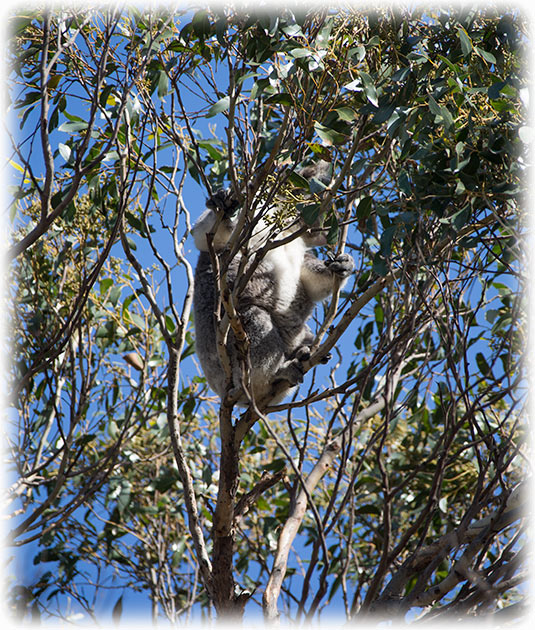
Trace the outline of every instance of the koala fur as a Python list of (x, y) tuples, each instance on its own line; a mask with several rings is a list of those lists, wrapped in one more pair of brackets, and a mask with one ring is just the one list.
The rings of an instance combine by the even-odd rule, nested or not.
[[(237, 312), (248, 338), (251, 369), (250, 383), (255, 402), (277, 404), (303, 380), (303, 361), (309, 358), (314, 335), (306, 324), (317, 302), (324, 300), (332, 294), (335, 276), (345, 281), (355, 268), (351, 255), (343, 254), (332, 260), (321, 260), (306, 250), (325, 242), (324, 234), (318, 235), (316, 230), (267, 251), (238, 297)], [(200, 253), (195, 273), (194, 296), (194, 315), (196, 335), (196, 352), (209, 385), (222, 399), (225, 394), (226, 378), (217, 353), (215, 321), (216, 289), (207, 238), (208, 233), (212, 235), (213, 252), (222, 252), (232, 236), (237, 222), (232, 216), (237, 204), (228, 190), (220, 190), (208, 201), (207, 208), (191, 230)], [(269, 227), (260, 219), (248, 241), (247, 271), (256, 251), (275, 236)], [(230, 330), (227, 346), (232, 372), (232, 388), (242, 388), (242, 377), (234, 336)], [(230, 288), (234, 287), (243, 254), (239, 251), (230, 262), (227, 271), (227, 281)], [(273, 385), (284, 380), (285, 385), (277, 396), (272, 395)], [(238, 405), (247, 405), (249, 400), (244, 392), (238, 401)], [(276, 235), (278, 240), (288, 235), (287, 231)], [(222, 216), (215, 232), (214, 228), (221, 212)]]

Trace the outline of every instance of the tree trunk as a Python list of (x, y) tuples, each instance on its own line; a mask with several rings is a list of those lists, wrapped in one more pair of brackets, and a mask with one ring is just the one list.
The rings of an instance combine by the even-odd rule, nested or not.
[(222, 403), (220, 410), (220, 430), (221, 440), (220, 473), (218, 495), (213, 524), (213, 569), (214, 605), (220, 618), (242, 618), (245, 600), (236, 594), (233, 575), (234, 529), (234, 517), (235, 499), (239, 478), (239, 448), (235, 441), (235, 429), (232, 423), (232, 408)]

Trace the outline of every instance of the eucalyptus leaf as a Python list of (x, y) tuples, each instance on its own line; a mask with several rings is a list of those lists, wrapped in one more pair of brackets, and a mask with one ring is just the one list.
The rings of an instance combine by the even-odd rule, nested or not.
[(315, 121), (314, 126), (315, 130), (318, 135), (324, 142), (328, 146), (340, 144), (344, 144), (348, 140), (348, 136), (337, 131), (335, 129), (329, 128)]
[(206, 115), (206, 118), (211, 118), (220, 113), (227, 111), (229, 107), (230, 103), (230, 96), (225, 96), (212, 105), (209, 109)]
[(314, 225), (319, 217), (319, 212), (321, 208), (321, 204), (317, 203), (297, 203), (297, 209), (305, 222), (309, 225)]
[(471, 38), (463, 27), (458, 27), (457, 31), (464, 57), (466, 57), (470, 55), (473, 49), (473, 44)]
[(69, 146), (62, 143), (58, 143), (58, 149), (60, 154), (65, 161), (65, 162), (69, 163), (71, 160), (72, 155), (72, 151), (70, 147)]
[(58, 131), (69, 133), (86, 130), (88, 127), (88, 122), (73, 122), (69, 121), (62, 124), (58, 129)]

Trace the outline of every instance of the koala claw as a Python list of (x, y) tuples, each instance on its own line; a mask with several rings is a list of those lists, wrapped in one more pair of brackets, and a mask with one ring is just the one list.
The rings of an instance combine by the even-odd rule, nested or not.
[(304, 379), (304, 371), (302, 363), (299, 359), (293, 359), (286, 364), (277, 374), (274, 383), (281, 381), (286, 381), (292, 386), (302, 383)]
[(329, 269), (331, 271), (342, 278), (345, 278), (350, 275), (353, 271), (355, 267), (354, 261), (351, 255), (347, 254), (340, 254), (333, 259), (329, 260), (325, 263)]
[(229, 216), (233, 215), (239, 206), (239, 202), (234, 195), (232, 188), (228, 187), (229, 188), (220, 189), (213, 194), (207, 201), (207, 207), (217, 210), (222, 211)]
[[(311, 355), (311, 351), (310, 346), (304, 345), (299, 348), (294, 354), (295, 358), (302, 362), (310, 359)], [(329, 362), (332, 358), (332, 354), (330, 352), (321, 359), (320, 358), (320, 363), (325, 364)]]
[(309, 359), (311, 355), (310, 348), (309, 346), (305, 345), (303, 345), (295, 351), (294, 356), (294, 357), (300, 361), (304, 361)]

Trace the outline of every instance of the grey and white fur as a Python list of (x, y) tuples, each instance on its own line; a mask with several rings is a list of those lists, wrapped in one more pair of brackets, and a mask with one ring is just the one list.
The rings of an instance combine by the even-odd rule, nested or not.
[[(343, 254), (331, 260), (321, 260), (306, 250), (325, 243), (325, 235), (311, 230), (291, 241), (267, 251), (238, 297), (237, 312), (248, 339), (251, 370), (250, 385), (255, 402), (277, 404), (303, 381), (303, 361), (309, 358), (314, 335), (306, 324), (313, 311), (315, 303), (326, 299), (332, 294), (336, 277), (340, 278), (343, 285), (355, 267), (351, 255)], [(216, 302), (216, 288), (207, 238), (210, 233), (214, 253), (222, 252), (233, 235), (237, 222), (232, 216), (237, 204), (229, 190), (220, 190), (208, 201), (206, 209), (191, 230), (200, 253), (195, 273), (194, 298), (194, 313), (196, 336), (196, 352), (209, 385), (220, 397), (224, 398), (227, 382), (217, 353), (215, 316)], [(260, 219), (248, 242), (247, 268), (251, 263), (255, 252), (273, 237), (271, 228)], [(234, 336), (230, 330), (227, 347), (232, 373), (231, 388), (241, 388), (243, 383)], [(243, 253), (238, 252), (228, 265), (227, 280), (231, 289), (234, 285)], [(294, 226), (278, 235), (279, 240), (300, 229)], [(238, 401), (238, 405), (247, 405), (250, 401), (244, 391)], [(221, 212), (222, 217), (214, 234), (214, 228)], [(273, 395), (273, 386), (282, 382), (277, 388), (277, 395)]]

